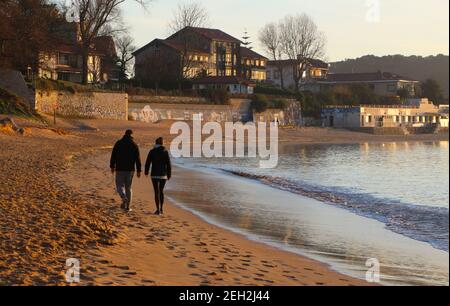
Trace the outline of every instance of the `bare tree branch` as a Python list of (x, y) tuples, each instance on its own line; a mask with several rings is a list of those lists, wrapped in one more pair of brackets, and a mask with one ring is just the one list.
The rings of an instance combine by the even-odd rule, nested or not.
[(283, 65), (280, 61), (282, 60), (283, 53), (279, 28), (276, 23), (269, 23), (262, 28), (259, 33), (259, 40), (265, 51), (277, 64), (277, 69), (280, 74), (281, 80), (281, 87), (284, 88), (284, 84)]
[(206, 27), (209, 22), (209, 16), (207, 11), (201, 4), (196, 2), (190, 3), (180, 3), (176, 11), (174, 10), (173, 19), (168, 25), (171, 32), (174, 33), (186, 27)]
[(304, 73), (307, 69), (309, 59), (323, 58), (324, 54), (326, 40), (325, 35), (321, 32), (319, 30), (312, 18), (305, 14), (293, 16), (287, 16), (281, 21), (279, 27), (282, 53), (296, 65), (293, 68), (294, 76), (294, 80), (296, 84), (296, 89), (299, 90), (299, 85)]
[(299, 15), (287, 16), (277, 24), (271, 22), (262, 28), (259, 34), (259, 40), (268, 55), (272, 57), (277, 63), (277, 67), (281, 76), (281, 87), (284, 88), (283, 72), (284, 66), (280, 60), (287, 59), (291, 60), (294, 79), (296, 85), (296, 89), (299, 90), (301, 80), (305, 71), (308, 69), (309, 59), (320, 59), (324, 57), (326, 40), (325, 36), (318, 28), (312, 18), (305, 14)]
[[(83, 82), (85, 85), (88, 81), (88, 63), (89, 50), (93, 42), (94, 38), (102, 34), (106, 34), (111, 35), (119, 32), (123, 32), (125, 28), (121, 18), (121, 7), (127, 0), (73, 0), (71, 9), (73, 16), (71, 17), (80, 23), (80, 33), (83, 50)], [(137, 3), (146, 9), (152, 0), (129, 0)]]
[(118, 64), (120, 68), (121, 74), (120, 78), (123, 79), (128, 78), (132, 69), (132, 62), (134, 58), (132, 53), (136, 50), (136, 46), (134, 45), (134, 41), (132, 37), (128, 35), (123, 35), (116, 38), (115, 42), (118, 55)]

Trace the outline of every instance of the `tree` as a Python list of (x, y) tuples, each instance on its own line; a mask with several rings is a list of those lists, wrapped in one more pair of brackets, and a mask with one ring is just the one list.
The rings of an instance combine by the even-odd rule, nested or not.
[(439, 84), (436, 80), (432, 79), (427, 79), (426, 81), (421, 84), (421, 89), (422, 97), (427, 98), (433, 102), (433, 103), (438, 104), (442, 102), (443, 100), (443, 93), (441, 88)]
[(44, 50), (51, 49), (55, 41), (54, 31), (60, 24), (64, 22), (64, 16), (62, 16), (55, 5), (46, 0), (24, 0), (20, 1), (14, 0), (5, 0), (0, 7), (0, 36), (4, 36), (10, 40), (8, 53), (11, 54), (8, 65), (20, 70), (25, 70), (29, 67), (36, 68), (38, 61), (39, 52)]
[(255, 111), (256, 113), (260, 113), (265, 112), (268, 108), (270, 104), (269, 100), (268, 100), (267, 96), (260, 94), (255, 94), (252, 99), (251, 104), (251, 109)]
[(120, 68), (120, 79), (122, 80), (126, 79), (130, 76), (130, 72), (132, 68), (131, 65), (134, 58), (133, 53), (136, 49), (133, 38), (128, 35), (122, 35), (117, 38), (115, 44), (116, 42), (116, 47), (118, 54), (118, 64)]
[(206, 27), (209, 21), (209, 17), (208, 13), (204, 7), (200, 3), (194, 2), (192, 3), (180, 3), (178, 6), (176, 11), (174, 11), (172, 20), (169, 24), (169, 28), (172, 33), (178, 32), (186, 27)]
[(269, 23), (262, 28), (259, 33), (259, 40), (266, 52), (275, 62), (279, 73), (281, 78), (281, 88), (284, 89), (283, 63), (281, 62), (283, 54), (279, 30), (278, 26), (274, 23)]
[(297, 91), (300, 89), (300, 82), (304, 74), (308, 67), (310, 59), (320, 58), (324, 56), (325, 42), (325, 38), (324, 33), (320, 32), (315, 22), (307, 14), (300, 14), (302, 15), (291, 16), (287, 16), (279, 23), (280, 38), (282, 51), (286, 57), (293, 62), (293, 75)]
[(202, 27), (206, 26), (209, 17), (205, 8), (198, 3), (194, 2), (195, 3), (188, 3), (180, 4), (175, 12), (174, 11), (173, 19), (169, 24), (169, 28), (174, 32), (184, 31), (181, 36), (180, 34), (177, 39), (180, 46), (179, 53), (179, 64), (177, 80), (180, 89), (181, 89), (183, 81), (187, 78), (191, 77), (192, 68), (198, 65), (193, 56), (193, 52), (192, 51), (197, 42), (196, 37), (189, 29), (189, 27)]
[[(89, 65), (88, 66), (89, 51), (93, 43), (94, 38), (100, 34), (105, 35), (107, 31), (110, 34), (114, 32), (118, 32), (123, 31), (121, 20), (121, 7), (127, 0), (73, 0), (70, 11), (74, 19), (78, 20), (80, 27), (80, 36), (82, 51), (82, 83), (87, 85), (88, 81)], [(148, 3), (152, 0), (132, 0), (145, 8), (147, 8)]]

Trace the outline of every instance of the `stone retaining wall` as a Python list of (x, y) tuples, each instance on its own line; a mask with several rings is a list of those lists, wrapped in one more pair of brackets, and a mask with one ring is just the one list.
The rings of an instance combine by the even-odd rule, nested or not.
[(86, 92), (73, 94), (68, 92), (52, 91), (36, 91), (36, 111), (44, 113), (53, 114), (55, 107), (58, 115), (69, 117), (104, 119), (124, 120), (128, 120), (128, 94), (124, 93), (94, 92)]

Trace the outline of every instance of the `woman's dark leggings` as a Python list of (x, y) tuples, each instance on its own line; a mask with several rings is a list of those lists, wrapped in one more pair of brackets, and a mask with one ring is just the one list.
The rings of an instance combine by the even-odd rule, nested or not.
[(166, 180), (164, 179), (152, 179), (153, 189), (154, 187), (155, 200), (156, 206), (158, 211), (161, 211), (163, 209), (164, 199), (164, 189), (166, 182)]

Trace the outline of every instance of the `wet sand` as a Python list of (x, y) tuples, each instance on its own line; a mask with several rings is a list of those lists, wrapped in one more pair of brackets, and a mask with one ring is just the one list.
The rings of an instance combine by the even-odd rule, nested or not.
[[(25, 136), (18, 136), (10, 132), (0, 133), (0, 171), (2, 175), (0, 189), (0, 285), (65, 285), (66, 259), (77, 258), (81, 260), (81, 285), (362, 285), (368, 284), (332, 271), (325, 265), (298, 255), (274, 249), (208, 224), (188, 212), (167, 202), (166, 215), (162, 217), (151, 215), (154, 209), (150, 184), (144, 177), (135, 182), (135, 211), (127, 215), (118, 209), (118, 199), (113, 190), (113, 179), (108, 170), (107, 150), (122, 134), (125, 128), (134, 128), (144, 156), (156, 137), (161, 135), (169, 139), (170, 122), (154, 125), (132, 122), (122, 122), (102, 120), (68, 121), (59, 121), (57, 129), (46, 129), (40, 123), (17, 120), (18, 124), (26, 127)], [(293, 131), (289, 131), (283, 140), (292, 141)], [(301, 142), (303, 136), (300, 132), (297, 140)]]

